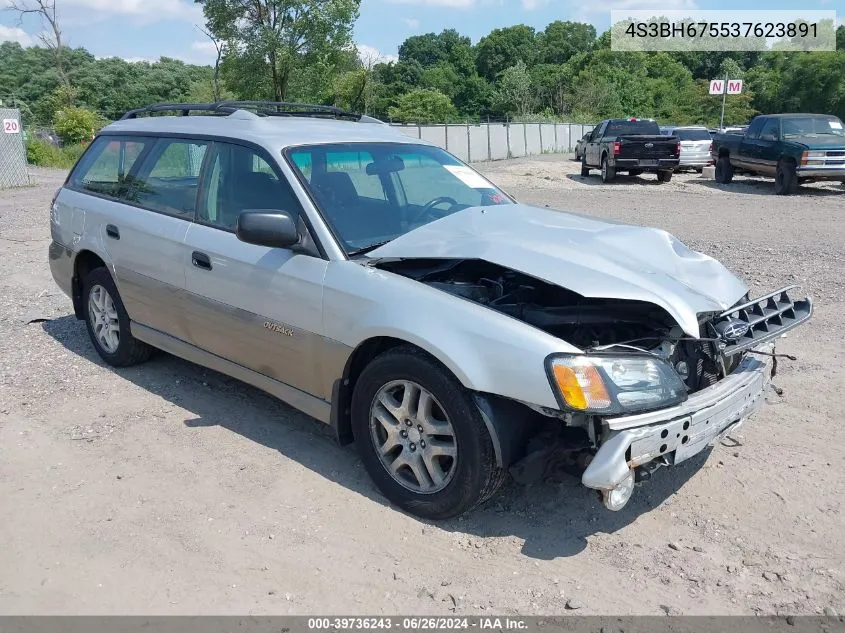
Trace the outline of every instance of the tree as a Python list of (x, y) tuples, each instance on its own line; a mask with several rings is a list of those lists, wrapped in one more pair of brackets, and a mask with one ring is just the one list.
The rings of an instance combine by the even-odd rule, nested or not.
[(595, 43), (596, 37), (596, 31), (592, 25), (576, 22), (556, 21), (549, 24), (543, 33), (537, 35), (538, 43), (538, 58), (541, 63), (550, 64), (563, 64), (576, 54), (589, 51)]
[(399, 97), (397, 101), (397, 105), (389, 108), (390, 119), (406, 122), (417, 123), (444, 123), (454, 119), (457, 113), (452, 103), (447, 96), (437, 90), (424, 88), (417, 88)]
[(7, 8), (17, 14), (21, 21), (25, 15), (35, 15), (39, 17), (44, 25), (49, 27), (49, 32), (46, 30), (40, 34), (39, 38), (46, 48), (53, 54), (55, 61), (55, 67), (62, 84), (67, 89), (71, 88), (64, 66), (64, 45), (56, 7), (55, 0), (8, 0)]
[(222, 58), (226, 50), (226, 42), (214, 36), (206, 30), (196, 25), (194, 26), (203, 34), (207, 36), (214, 46), (216, 51), (216, 57), (214, 67), (213, 90), (213, 100), (216, 102), (220, 100), (221, 93), (219, 75), (220, 77), (220, 66)]
[(396, 106), (399, 98), (413, 89), (421, 85), (423, 70), (420, 64), (416, 61), (401, 61), (396, 62), (382, 63), (376, 64), (373, 69), (373, 82), (372, 111), (373, 115), (379, 118), (388, 118), (390, 108)]
[(496, 80), (500, 73), (520, 60), (528, 66), (533, 65), (536, 57), (536, 45), (535, 32), (533, 28), (525, 25), (518, 25), (494, 30), (488, 35), (481, 38), (476, 48), (477, 56), (476, 62), (478, 73), (483, 77), (492, 82)]
[(538, 106), (551, 109), (556, 114), (564, 114), (566, 110), (566, 93), (572, 82), (572, 75), (567, 65), (559, 64), (538, 64), (529, 69), (533, 89)]
[(332, 67), (344, 50), (350, 49), (352, 28), (358, 14), (360, 0), (218, 0), (194, 0), (203, 6), (207, 29), (216, 38), (226, 43), (223, 67), (224, 77), (233, 78), (232, 84), (243, 88), (247, 82), (263, 77), (264, 81), (259, 83), (268, 86), (274, 99), (281, 102), (287, 98), (292, 77), (296, 71), (317, 65)]
[(71, 145), (89, 141), (102, 125), (103, 121), (96, 113), (86, 109), (77, 107), (69, 107), (58, 112), (55, 121), (55, 131), (64, 144)]
[(399, 48), (399, 59), (403, 61), (416, 61), (424, 68), (446, 64), (451, 65), (457, 73), (467, 76), (474, 72), (475, 54), (470, 38), (460, 35), (455, 29), (447, 29), (438, 34), (431, 33), (409, 37)]
[(505, 113), (525, 116), (533, 112), (534, 100), (531, 77), (524, 61), (520, 60), (513, 66), (508, 68), (501, 73), (494, 96), (494, 103)]

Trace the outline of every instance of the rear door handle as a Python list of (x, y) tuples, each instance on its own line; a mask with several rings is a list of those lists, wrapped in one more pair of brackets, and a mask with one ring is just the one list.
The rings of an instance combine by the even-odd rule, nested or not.
[(207, 270), (212, 270), (212, 265), (209, 256), (204, 253), (195, 250), (192, 254), (192, 264), (196, 267), (201, 268)]
[(108, 237), (118, 240), (120, 239), (120, 233), (118, 227), (112, 224), (106, 224), (106, 233)]

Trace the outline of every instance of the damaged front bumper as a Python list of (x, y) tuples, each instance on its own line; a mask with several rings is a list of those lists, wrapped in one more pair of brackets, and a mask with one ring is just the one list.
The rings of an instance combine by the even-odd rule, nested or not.
[(613, 510), (618, 510), (625, 505), (632, 491), (636, 469), (649, 464), (674, 465), (692, 457), (736, 429), (763, 404), (766, 389), (770, 383), (774, 357), (763, 355), (774, 353), (774, 344), (766, 343), (754, 349), (764, 354), (750, 353), (731, 374), (712, 386), (693, 394), (684, 402), (671, 408), (639, 414), (604, 419), (605, 433), (602, 444), (582, 475), (582, 485), (601, 491), (605, 506)]

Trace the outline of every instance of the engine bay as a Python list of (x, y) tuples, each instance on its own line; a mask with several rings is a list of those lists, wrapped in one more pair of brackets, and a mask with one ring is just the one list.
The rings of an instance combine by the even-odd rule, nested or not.
[(589, 298), (522, 273), (482, 260), (448, 259), (392, 259), (373, 262), (376, 267), (410, 278), (442, 291), (482, 305), (522, 321), (584, 350), (609, 347), (616, 353), (648, 353), (657, 355), (672, 364), (691, 392), (710, 386), (726, 373), (717, 350), (709, 339), (700, 340), (687, 337), (668, 313), (660, 307), (644, 301)]

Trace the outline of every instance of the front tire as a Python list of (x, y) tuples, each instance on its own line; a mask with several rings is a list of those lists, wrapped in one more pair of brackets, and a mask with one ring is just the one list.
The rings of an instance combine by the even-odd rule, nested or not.
[(379, 489), (392, 503), (417, 516), (430, 519), (445, 519), (459, 515), (490, 498), (504, 481), (506, 471), (498, 468), (491, 438), (470, 393), (442, 366), (422, 351), (412, 347), (399, 347), (380, 355), (365, 368), (354, 387), (351, 411), (355, 441), (365, 467)]
[(778, 195), (790, 195), (796, 192), (798, 188), (798, 181), (795, 164), (791, 161), (787, 160), (780, 160), (776, 168), (775, 185), (775, 193)]
[(590, 169), (587, 165), (586, 160), (586, 156), (583, 156), (581, 160), (581, 177), (588, 177), (590, 174)]
[(146, 361), (152, 354), (153, 348), (134, 338), (130, 330), (130, 321), (112, 277), (105, 268), (99, 267), (89, 272), (82, 281), (83, 287), (83, 300), (85, 308), (85, 319), (90, 338), (97, 352), (104, 361), (113, 367), (126, 367)]
[(608, 163), (607, 156), (603, 156), (601, 163), (601, 179), (603, 183), (608, 183), (615, 179), (616, 173), (615, 168), (610, 166)]
[(723, 156), (717, 160), (715, 168), (715, 179), (717, 183), (724, 184), (729, 184), (732, 180), (734, 173), (729, 157)]

